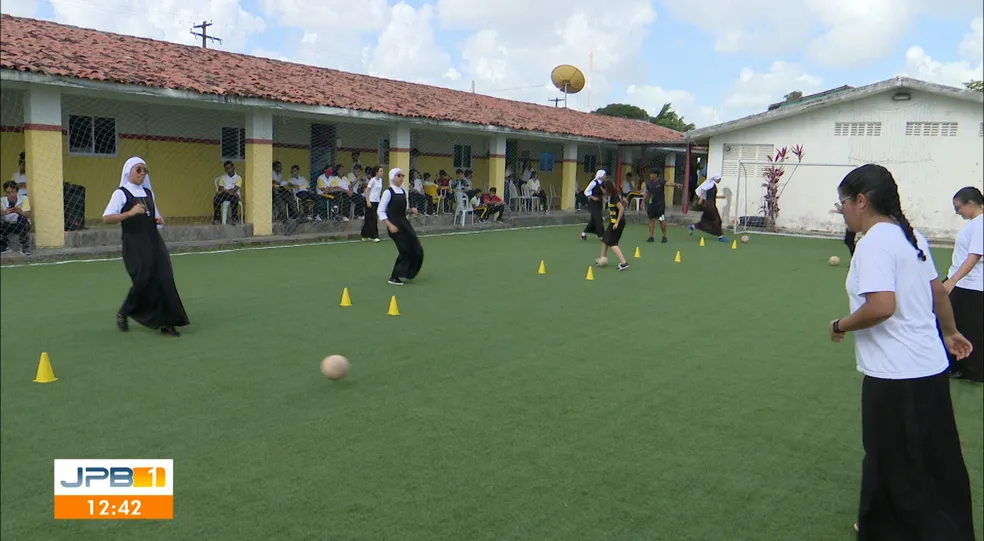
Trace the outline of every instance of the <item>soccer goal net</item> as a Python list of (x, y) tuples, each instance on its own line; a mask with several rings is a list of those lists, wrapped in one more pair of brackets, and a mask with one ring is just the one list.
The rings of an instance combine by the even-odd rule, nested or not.
[(847, 173), (862, 164), (856, 163), (814, 163), (797, 161), (795, 157), (785, 160), (779, 159), (767, 161), (738, 161), (736, 179), (733, 195), (729, 194), (726, 182), (719, 190), (719, 198), (725, 198), (724, 205), (719, 204), (725, 224), (730, 224), (735, 234), (747, 232), (791, 232), (803, 234), (832, 234), (842, 232), (844, 225), (842, 217), (832, 212), (837, 201), (837, 186)]

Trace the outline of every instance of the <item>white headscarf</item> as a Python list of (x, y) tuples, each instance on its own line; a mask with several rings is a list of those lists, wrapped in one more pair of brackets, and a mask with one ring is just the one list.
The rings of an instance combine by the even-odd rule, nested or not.
[(605, 170), (601, 169), (596, 172), (596, 174), (594, 180), (599, 180), (603, 178), (607, 174)]
[(402, 169), (398, 168), (392, 168), (389, 172), (389, 180), (391, 187), (393, 184), (393, 180), (395, 179), (396, 175), (402, 173)]
[[(118, 185), (121, 187), (125, 186), (129, 181), (131, 171), (136, 166), (140, 164), (146, 165), (146, 163), (142, 158), (134, 156), (128, 159), (123, 167), (120, 184)], [(142, 184), (140, 186), (148, 189), (152, 189), (151, 184), (150, 174), (147, 173)]]
[(709, 180), (714, 181), (712, 182), (718, 183), (722, 178), (722, 176), (720, 175), (713, 175)]

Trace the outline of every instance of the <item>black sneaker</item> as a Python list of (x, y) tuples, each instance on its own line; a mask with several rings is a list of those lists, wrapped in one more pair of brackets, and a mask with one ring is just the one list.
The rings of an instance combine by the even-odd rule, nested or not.
[(26, 248), (22, 248), (21, 250), (21, 254), (26, 257), (28, 257), (31, 255), (31, 251), (30, 250)]
[(627, 263), (620, 263), (617, 270), (620, 271), (621, 271), (625, 270), (629, 268), (629, 264)]
[(653, 238), (652, 236), (648, 238), (646, 242), (648, 243), (652, 243), (655, 242), (654, 237)]
[(8, 253), (12, 251), (11, 248), (7, 247), (3, 247), (5, 248), (0, 249), (0, 253)]
[(404, 282), (397, 277), (391, 277), (388, 281), (389, 284), (394, 285), (400, 286), (404, 285)]
[(181, 336), (177, 329), (173, 326), (162, 326), (161, 329), (161, 333), (167, 335), (176, 337)]
[(120, 330), (125, 332), (128, 331), (128, 318), (120, 313), (117, 313), (116, 318), (116, 322), (117, 326)]
[(659, 241), (663, 244), (668, 243), (668, 241), (666, 237), (663, 237), (661, 241)]

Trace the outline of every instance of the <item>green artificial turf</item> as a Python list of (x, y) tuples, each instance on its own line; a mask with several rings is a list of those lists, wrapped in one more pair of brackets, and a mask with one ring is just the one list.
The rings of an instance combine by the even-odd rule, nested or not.
[[(848, 259), (845, 246), (835, 241), (757, 236), (735, 251), (711, 239), (702, 249), (684, 230), (672, 229), (670, 244), (646, 244), (644, 226), (630, 226), (622, 240), (631, 270), (596, 269), (594, 282), (584, 280), (598, 244), (578, 240), (576, 227), (423, 238), (427, 258), (418, 281), (401, 289), (385, 283), (396, 252), (391, 243), (358, 243), (177, 256), (172, 261), (191, 324), (177, 340), (132, 324), (128, 335), (115, 329), (114, 314), (130, 284), (120, 261), (2, 269), (0, 366), (2, 407), (0, 536), (13, 540), (327, 539), (746, 540), (853, 540), (861, 458), (859, 406), (860, 375), (855, 371), (852, 342), (830, 343), (827, 322), (846, 313), (845, 268), (826, 265), (830, 254)], [(174, 521), (53, 521), (52, 466), (54, 458), (173, 458), (176, 464)], [(953, 398), (975, 496), (977, 533), (981, 536), (984, 471), (982, 387), (954, 381)], [(319, 360), (332, 352), (349, 357), (353, 371), (341, 382), (327, 381), (319, 372)], [(31, 382), (42, 351), (49, 352), (58, 381), (46, 385)], [(391, 295), (397, 295), (402, 316), (386, 316)], [(354, 307), (338, 307), (344, 287), (350, 288)], [(933, 251), (940, 269), (949, 261), (949, 251)], [(548, 274), (536, 274), (542, 259)]]

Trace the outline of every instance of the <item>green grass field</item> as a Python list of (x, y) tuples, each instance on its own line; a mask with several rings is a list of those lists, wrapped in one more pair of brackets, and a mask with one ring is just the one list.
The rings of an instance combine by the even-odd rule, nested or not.
[[(2, 269), (0, 380), (2, 404), (2, 536), (4, 540), (342, 539), (733, 540), (852, 540), (860, 472), (860, 375), (855, 370), (852, 343), (832, 344), (825, 333), (829, 320), (846, 314), (845, 268), (826, 265), (830, 254), (848, 258), (843, 244), (833, 241), (758, 236), (736, 251), (712, 241), (702, 248), (682, 230), (672, 229), (670, 245), (646, 244), (644, 227), (630, 225), (623, 239), (631, 270), (596, 269), (594, 282), (584, 280), (598, 244), (578, 241), (573, 227), (424, 238), (425, 268), (416, 283), (398, 289), (384, 282), (396, 253), (391, 243), (359, 243), (174, 256), (176, 279), (192, 323), (177, 340), (132, 324), (128, 335), (115, 329), (114, 314), (130, 284), (120, 261)], [(176, 472), (174, 521), (53, 521), (52, 461), (56, 458), (174, 458)], [(953, 397), (978, 511), (984, 503), (983, 388), (954, 381)], [(329, 353), (344, 353), (353, 363), (348, 379), (332, 383), (319, 374), (318, 362)], [(32, 383), (41, 351), (49, 351), (58, 382)], [(338, 308), (343, 287), (350, 288), (354, 307)], [(388, 302), (396, 294), (402, 316), (387, 317)], [(949, 261), (949, 251), (933, 252), (940, 269)], [(539, 260), (546, 260), (547, 275), (537, 275)], [(984, 516), (976, 514), (978, 537)], [(643, 258), (630, 259), (636, 245)]]

